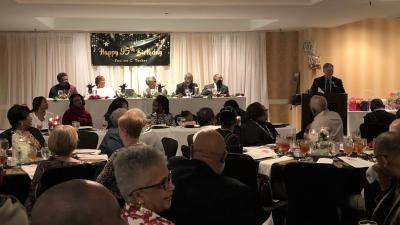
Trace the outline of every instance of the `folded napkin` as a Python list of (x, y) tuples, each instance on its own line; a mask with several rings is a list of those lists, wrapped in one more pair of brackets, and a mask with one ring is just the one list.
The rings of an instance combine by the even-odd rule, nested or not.
[(259, 163), (259, 174), (262, 174), (267, 176), (270, 177), (271, 170), (272, 164), (281, 162), (290, 160), (294, 159), (292, 157), (285, 156), (278, 158), (268, 159), (264, 160)]
[(278, 155), (269, 147), (265, 146), (256, 146), (254, 147), (244, 147), (244, 154), (246, 154), (250, 156), (254, 159), (256, 160), (265, 158), (274, 157)]
[(99, 155), (101, 152), (101, 150), (93, 149), (77, 149), (72, 152), (75, 154), (84, 154)]
[(37, 166), (37, 164), (32, 164), (30, 165), (21, 165), (21, 169), (28, 174), (29, 178), (32, 180), (36, 170)]
[(329, 158), (319, 158), (317, 162), (317, 163), (328, 164), (333, 164), (333, 160)]
[(86, 160), (108, 160), (108, 156), (105, 154), (97, 155), (81, 154), (77, 154), (77, 156), (79, 159)]
[(352, 167), (359, 168), (367, 168), (373, 165), (375, 163), (373, 162), (367, 161), (363, 159), (359, 158), (355, 158), (349, 157), (343, 156), (345, 157), (339, 157), (339, 159), (352, 166)]

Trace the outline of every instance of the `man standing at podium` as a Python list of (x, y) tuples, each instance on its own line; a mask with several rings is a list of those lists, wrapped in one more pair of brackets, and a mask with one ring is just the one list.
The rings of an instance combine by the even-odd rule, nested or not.
[(318, 92), (323, 94), (338, 93), (345, 93), (345, 91), (343, 85), (342, 80), (333, 76), (334, 68), (334, 66), (330, 63), (324, 63), (323, 68), (324, 76), (319, 77), (315, 79), (314, 80), (310, 90), (312, 94), (318, 93)]

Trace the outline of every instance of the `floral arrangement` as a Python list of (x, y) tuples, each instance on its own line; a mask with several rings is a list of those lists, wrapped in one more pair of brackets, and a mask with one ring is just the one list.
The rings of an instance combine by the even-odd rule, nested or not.
[(396, 109), (396, 110), (400, 109), (400, 91), (390, 91), (389, 94), (389, 98), (387, 100), (387, 105), (389, 109)]
[(96, 86), (91, 83), (87, 84), (86, 86), (88, 89), (88, 93), (91, 94), (92, 94), (93, 90), (93, 86), (94, 87)]
[[(102, 98), (98, 95), (90, 95), (88, 99), (93, 100), (97, 100)], [(107, 97), (108, 99), (108, 96)]]
[(49, 130), (54, 129), (56, 126), (60, 125), (60, 119), (61, 119), (59, 115), (57, 115), (53, 118), (51, 118), (53, 117), (49, 118), (48, 123)]
[(350, 99), (348, 105), (348, 111), (361, 111), (361, 102), (363, 102), (363, 99), (359, 97), (353, 97), (351, 98)]

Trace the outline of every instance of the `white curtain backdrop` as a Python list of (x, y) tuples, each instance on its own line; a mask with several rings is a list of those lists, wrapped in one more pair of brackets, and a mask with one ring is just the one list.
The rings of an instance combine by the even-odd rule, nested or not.
[(209, 33), (171, 33), (171, 51), (170, 66), (142, 66), (138, 67), (128, 66), (92, 66), (90, 51), (90, 33), (1, 32), (0, 37), (0, 129), (9, 127), (6, 115), (8, 108), (14, 104), (27, 104), (30, 108), (32, 99), (36, 96), (48, 96), (49, 89), (57, 83), (56, 74), (60, 72), (66, 72), (69, 76), (69, 81), (77, 87), (79, 93), (83, 94), (87, 92), (86, 87), (87, 83), (94, 83), (94, 78), (98, 75), (103, 75), (106, 79), (106, 85), (116, 88), (123, 83), (127, 83), (129, 88), (142, 93), (146, 86), (144, 81), (146, 77), (152, 75), (156, 76), (158, 81), (165, 85), (169, 93), (174, 92), (177, 84), (183, 81), (183, 77), (186, 72), (191, 72), (194, 76), (194, 82), (198, 83), (201, 89), (206, 84), (212, 83), (212, 75), (220, 72), (224, 78), (224, 82), (229, 88), (231, 94), (244, 93), (247, 97), (247, 104), (256, 101), (268, 105), (266, 54), (266, 38), (264, 32)]

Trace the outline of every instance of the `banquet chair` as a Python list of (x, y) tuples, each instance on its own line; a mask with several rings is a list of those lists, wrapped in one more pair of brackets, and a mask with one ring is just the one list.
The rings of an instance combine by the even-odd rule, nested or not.
[(53, 186), (60, 183), (70, 180), (76, 179), (95, 180), (96, 178), (95, 174), (96, 172), (94, 166), (87, 163), (75, 165), (49, 169), (44, 172), (42, 176), (40, 190), (37, 190), (37, 197), (42, 193)]
[(163, 137), (161, 140), (165, 153), (165, 155), (167, 156), (167, 160), (168, 159), (172, 157), (175, 156), (178, 148), (178, 142), (174, 139), (166, 137)]
[(98, 142), (99, 138), (97, 134), (98, 133), (87, 131), (78, 131), (78, 140), (79, 138), (77, 149), (97, 149)]
[(189, 148), (191, 145), (192, 145), (194, 140), (193, 141), (194, 134), (191, 134), (187, 136), (187, 140)]
[(181, 147), (181, 151), (183, 156), (189, 159), (190, 157), (190, 147), (186, 145), (182, 145)]
[(294, 162), (287, 164), (284, 170), (285, 185), (286, 187), (288, 199), (288, 204), (286, 218), (286, 225), (300, 225), (304, 224), (311, 225), (336, 225), (339, 223), (338, 204), (339, 206), (340, 189), (341, 185), (339, 184), (337, 168), (333, 165), (329, 164), (305, 163)]
[(368, 142), (370, 142), (380, 134), (389, 130), (389, 126), (385, 125), (387, 124), (373, 123), (362, 123), (360, 126), (360, 130), (361, 136), (362, 138), (366, 138)]
[(236, 179), (250, 187), (254, 193), (258, 194), (257, 178), (258, 170), (258, 166), (254, 159), (250, 156), (245, 154), (232, 153), (228, 153), (225, 162), (225, 167), (222, 173), (222, 175), (230, 177)]
[(0, 194), (5, 195), (11, 195), (16, 197), (20, 202), (24, 203), (28, 196), (29, 190), (31, 184), (31, 180), (27, 174), (17, 174), (15, 175), (4, 175), (2, 184), (0, 186)]

